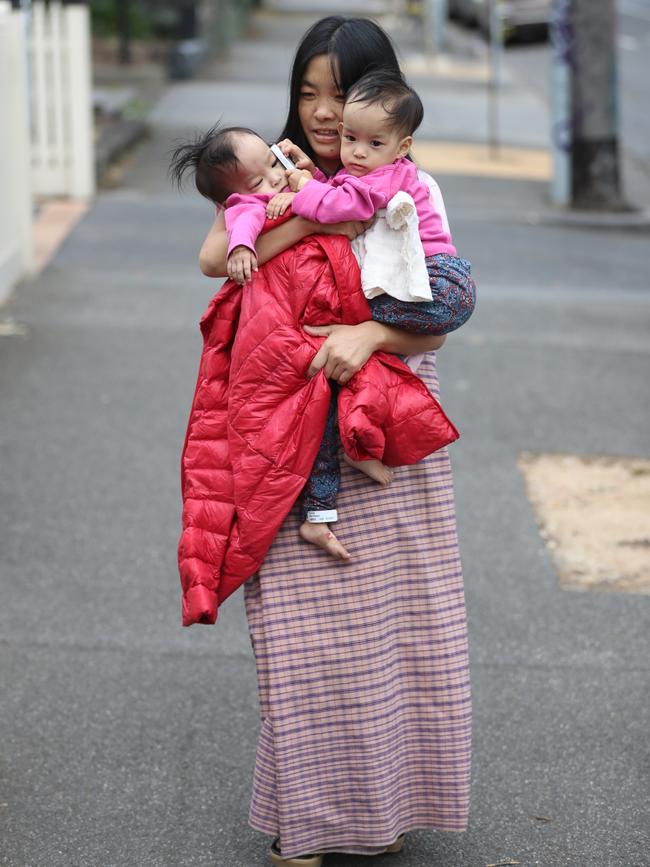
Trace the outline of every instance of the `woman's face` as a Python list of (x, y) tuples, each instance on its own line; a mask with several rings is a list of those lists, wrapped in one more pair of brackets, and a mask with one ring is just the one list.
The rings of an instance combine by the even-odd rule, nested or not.
[(324, 54), (315, 57), (308, 63), (301, 85), (298, 109), (300, 122), (306, 137), (316, 156), (319, 166), (326, 172), (334, 172), (340, 166), (340, 140), (338, 125), (341, 120), (344, 100), (343, 95), (338, 89), (332, 76), (329, 57)]

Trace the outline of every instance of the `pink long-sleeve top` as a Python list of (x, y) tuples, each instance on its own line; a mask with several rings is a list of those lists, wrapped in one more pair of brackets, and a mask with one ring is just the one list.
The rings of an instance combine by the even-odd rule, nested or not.
[(325, 183), (315, 179), (310, 181), (297, 193), (292, 202), (293, 213), (318, 223), (333, 223), (341, 221), (370, 219), (378, 210), (386, 207), (391, 198), (399, 191), (407, 192), (414, 200), (419, 220), (419, 232), (426, 257), (442, 253), (456, 256), (456, 251), (449, 233), (444, 227), (443, 220), (430, 201), (428, 186), (418, 178), (416, 165), (405, 158), (400, 158), (393, 163), (380, 167), (361, 177), (352, 175), (344, 169)]
[(275, 194), (241, 194), (235, 193), (228, 197), (224, 214), (228, 239), (228, 256), (236, 246), (245, 246), (255, 252), (255, 243), (264, 225), (266, 218), (266, 206)]

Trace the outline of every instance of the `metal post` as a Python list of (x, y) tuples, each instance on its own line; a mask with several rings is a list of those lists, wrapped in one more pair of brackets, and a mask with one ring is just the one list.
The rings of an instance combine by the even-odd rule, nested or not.
[(571, 202), (572, 173), (571, 166), (572, 129), (572, 105), (571, 88), (572, 72), (573, 20), (571, 14), (571, 0), (553, 0), (551, 27), (552, 59), (551, 80), (551, 115), (552, 119), (551, 138), (551, 145), (553, 164), (553, 176), (551, 186), (551, 199), (554, 204), (567, 208)]
[(424, 0), (424, 23), (427, 48), (428, 52), (432, 54), (438, 54), (442, 51), (446, 44), (447, 32), (448, 0)]
[(447, 40), (448, 1), (449, 0), (435, 0), (435, 24), (437, 36), (437, 48), (440, 52), (445, 48)]
[(502, 22), (497, 0), (489, 0), (490, 25), (489, 30), (489, 49), (488, 56), (489, 72), (487, 84), (488, 94), (487, 106), (488, 110), (488, 140), (491, 159), (497, 159), (499, 155), (500, 142), (499, 127), (499, 103), (500, 89), (502, 85), (503, 49), (503, 31)]
[(178, 7), (177, 37), (179, 40), (194, 39), (198, 37), (197, 16), (196, 2), (193, 0), (184, 0)]
[(130, 40), (131, 35), (130, 30), (130, 4), (129, 0), (116, 0), (117, 26), (119, 37), (119, 46), (118, 55), (120, 64), (125, 65), (130, 64), (132, 58)]

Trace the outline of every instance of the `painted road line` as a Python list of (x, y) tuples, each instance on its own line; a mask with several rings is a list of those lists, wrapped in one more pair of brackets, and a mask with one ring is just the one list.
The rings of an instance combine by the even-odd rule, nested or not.
[(539, 181), (544, 182), (550, 181), (552, 174), (552, 160), (550, 152), (545, 149), (506, 147), (499, 148), (497, 154), (492, 154), (487, 144), (474, 144), (454, 142), (438, 142), (419, 140), (413, 146), (413, 155), (417, 163), (424, 169), (436, 175), (445, 174)]

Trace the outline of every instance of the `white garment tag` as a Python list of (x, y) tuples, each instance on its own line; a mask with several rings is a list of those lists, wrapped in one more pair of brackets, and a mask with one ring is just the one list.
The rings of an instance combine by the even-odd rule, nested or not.
[(307, 514), (307, 521), (310, 523), (327, 523), (336, 522), (338, 518), (336, 509), (332, 510), (308, 511)]

